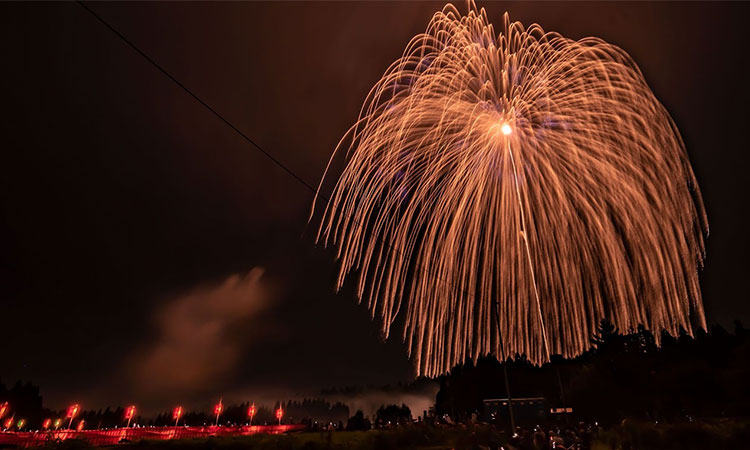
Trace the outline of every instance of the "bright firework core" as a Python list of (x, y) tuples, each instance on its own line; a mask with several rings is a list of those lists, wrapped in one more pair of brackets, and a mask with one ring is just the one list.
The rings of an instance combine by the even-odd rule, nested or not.
[[(697, 271), (704, 258), (703, 236), (708, 227), (700, 193), (681, 137), (667, 110), (657, 101), (633, 59), (623, 50), (594, 37), (576, 41), (504, 18), (502, 32), (496, 34), (484, 11), (472, 3), (464, 16), (451, 4), (433, 16), (425, 32), (412, 39), (402, 57), (392, 64), (368, 95), (359, 118), (335, 149), (348, 157), (321, 222), (318, 238), (337, 247), (340, 270), (337, 283), (340, 288), (349, 272), (358, 270), (357, 294), (382, 321), (382, 331), (387, 337), (398, 314), (405, 314), (403, 336), (421, 374), (438, 375), (460, 362), (489, 354), (524, 355), (536, 365), (548, 361), (553, 353), (572, 358), (589, 348), (600, 320), (609, 319), (620, 331), (630, 331), (642, 324), (660, 338), (662, 328), (677, 336), (681, 328), (692, 331), (692, 321), (706, 327)], [(506, 137), (515, 131), (524, 133), (501, 153), (497, 149), (497, 127)]]

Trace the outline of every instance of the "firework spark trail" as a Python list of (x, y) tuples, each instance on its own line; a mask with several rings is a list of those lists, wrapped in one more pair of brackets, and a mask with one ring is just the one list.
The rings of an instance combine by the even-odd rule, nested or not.
[(575, 41), (533, 25), (527, 28), (504, 17), (503, 32), (496, 34), (484, 11), (471, 4), (465, 16), (450, 4), (434, 15), (425, 33), (415, 37), (368, 94), (359, 117), (333, 153), (346, 152), (346, 165), (327, 204), (317, 239), (338, 248), (340, 289), (349, 271), (360, 270), (356, 293), (382, 321), (382, 330), (387, 337), (402, 306), (406, 310), (404, 335), (420, 373), (433, 376), (468, 358), (499, 352), (498, 330), (491, 325), (493, 301), (499, 302), (504, 351), (510, 354), (526, 354), (531, 361), (542, 364), (552, 353), (570, 357), (585, 351), (600, 319), (607, 318), (623, 331), (641, 324), (652, 330), (692, 330), (691, 319), (706, 327), (697, 275), (704, 257), (703, 234), (709, 230), (701, 198), (680, 134), (665, 108), (656, 99), (633, 60), (622, 50), (594, 37)]

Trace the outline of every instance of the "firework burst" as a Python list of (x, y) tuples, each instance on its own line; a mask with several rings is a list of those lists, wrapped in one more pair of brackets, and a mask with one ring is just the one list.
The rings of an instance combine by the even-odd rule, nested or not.
[[(622, 50), (595, 37), (575, 41), (533, 25), (527, 28), (504, 15), (503, 31), (497, 35), (483, 10), (471, 5), (465, 16), (450, 4), (434, 15), (424, 34), (416, 36), (369, 93), (358, 120), (333, 153), (346, 152), (346, 164), (325, 210), (317, 239), (336, 246), (340, 263), (339, 288), (350, 271), (359, 270), (357, 293), (382, 320), (383, 333), (387, 336), (399, 311), (405, 312), (403, 336), (421, 374), (437, 375), (459, 362), (485, 354), (524, 354), (535, 363), (547, 361), (552, 353), (570, 357), (585, 351), (600, 319), (607, 318), (623, 331), (641, 324), (652, 330), (691, 330), (691, 320), (705, 326), (697, 272), (704, 258), (703, 234), (708, 227), (700, 195), (681, 137), (672, 119), (648, 87), (636, 63)], [(492, 318), (494, 305), (499, 307), (500, 336)]]

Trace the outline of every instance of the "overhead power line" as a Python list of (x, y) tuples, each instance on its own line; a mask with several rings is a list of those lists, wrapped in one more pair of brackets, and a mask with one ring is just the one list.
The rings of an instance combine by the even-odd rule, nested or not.
[(82, 1), (78, 1), (77, 3), (140, 55), (194, 99), (208, 110), (215, 116), (238, 134), (247, 142), (258, 150), (276, 165), (282, 169), (298, 181), (314, 194), (324, 200), (328, 203), (328, 199), (319, 195), (318, 190), (304, 180), (277, 158), (263, 148), (197, 95), (172, 75), (164, 68), (119, 31), (105, 20)]

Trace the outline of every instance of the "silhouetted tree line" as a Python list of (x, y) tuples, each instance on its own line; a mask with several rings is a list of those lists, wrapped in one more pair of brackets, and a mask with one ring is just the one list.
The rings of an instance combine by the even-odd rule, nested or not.
[(412, 415), (409, 407), (404, 404), (400, 406), (395, 405), (381, 406), (377, 411), (375, 421), (376, 428), (386, 428), (404, 425), (408, 424), (412, 422)]
[[(700, 328), (692, 338), (683, 330), (676, 338), (664, 332), (661, 337), (661, 347), (657, 347), (655, 337), (643, 327), (631, 334), (621, 334), (611, 323), (603, 321), (592, 339), (593, 349), (574, 359), (552, 358), (552, 362), (536, 368), (523, 355), (507, 361), (512, 397), (545, 397), (552, 407), (573, 407), (575, 419), (611, 424), (628, 417), (656, 421), (689, 421), (696, 418), (711, 417), (748, 416), (750, 411), (747, 400), (750, 396), (750, 331), (736, 321), (733, 335), (717, 324), (708, 333)], [(448, 414), (455, 420), (466, 420), (474, 413), (483, 415), (483, 399), (507, 398), (501, 364), (493, 356), (478, 359), (476, 365), (470, 362), (457, 366), (447, 375), (440, 377), (440, 388), (436, 400), (436, 414)]]
[[(113, 408), (108, 407), (104, 409), (92, 410), (84, 410), (73, 420), (73, 427), (81, 419), (85, 420), (86, 424), (85, 428), (89, 429), (104, 428), (112, 428), (126, 425), (125, 412), (125, 408), (121, 406)], [(63, 427), (67, 426), (69, 421), (65, 419), (66, 411), (58, 411), (55, 416), (63, 418)], [(132, 423), (143, 423), (141, 416), (136, 415), (132, 420)]]
[[(256, 404), (256, 412), (253, 418), (253, 425), (265, 425), (279, 423), (275, 413), (281, 404), (283, 412), (283, 423), (290, 423), (337, 422), (346, 420), (349, 414), (349, 409), (347, 405), (338, 402), (333, 404), (322, 399), (305, 399), (301, 401), (291, 401), (280, 403), (275, 403), (273, 407)], [(219, 419), (219, 424), (228, 425), (237, 425), (249, 423), (248, 409), (252, 403), (246, 402), (240, 404), (226, 405), (224, 410)], [(205, 424), (210, 425), (216, 423), (216, 416), (211, 412), (199, 412), (194, 411), (186, 413), (180, 421), (181, 424), (200, 426)], [(158, 415), (148, 423), (157, 426), (164, 426), (175, 425), (171, 410)]]
[(362, 410), (358, 410), (355, 414), (347, 420), (346, 430), (351, 431), (360, 431), (367, 430), (371, 429), (371, 423), (369, 419), (365, 417)]
[[(332, 403), (319, 398), (281, 403), (277, 402), (273, 406), (257, 405), (252, 424), (265, 425), (279, 423), (275, 413), (281, 404), (284, 411), (283, 423), (305, 423), (312, 426), (316, 423), (341, 423), (340, 429), (349, 416), (349, 407), (341, 402)], [(18, 381), (10, 390), (0, 381), (0, 404), (7, 401), (11, 409), (3, 419), (10, 417), (23, 418), (27, 421), (26, 429), (38, 429), (46, 418), (54, 419), (58, 418), (62, 419), (62, 428), (67, 428), (69, 421), (65, 418), (67, 410), (54, 411), (43, 407), (39, 387), (27, 382)], [(76, 426), (80, 420), (84, 420), (86, 429), (122, 427), (127, 423), (124, 405), (113, 408), (81, 411), (74, 419), (72, 426)], [(227, 405), (219, 418), (219, 425), (241, 425), (249, 422), (248, 410), (250, 406), (249, 402)], [(216, 417), (212, 411), (185, 411), (179, 421), (180, 425), (199, 426), (216, 424)], [(151, 418), (145, 418), (139, 415), (133, 418), (130, 424), (161, 426), (173, 426), (175, 422), (172, 410), (162, 412)]]
[[(652, 333), (641, 327), (634, 333), (622, 334), (609, 323), (603, 321), (592, 339), (593, 349), (576, 358), (568, 360), (556, 357), (542, 367), (535, 367), (521, 355), (507, 362), (513, 397), (544, 397), (552, 407), (573, 407), (576, 420), (589, 420), (611, 425), (627, 417), (656, 421), (682, 421), (708, 417), (737, 417), (750, 415), (750, 382), (750, 331), (737, 322), (733, 334), (718, 326), (712, 327), (710, 333), (698, 329), (694, 338), (683, 331), (676, 338), (663, 332), (659, 348)], [(493, 356), (455, 366), (450, 373), (439, 378), (440, 388), (436, 398), (435, 412), (439, 417), (447, 413), (455, 420), (468, 420), (473, 413), (482, 416), (484, 399), (506, 397), (502, 366)], [(360, 410), (350, 417), (348, 405), (317, 399), (283, 403), (284, 423), (341, 423), (352, 429), (367, 429), (372, 425)], [(18, 381), (9, 389), (0, 379), (0, 403), (10, 402), (9, 416), (27, 419), (27, 428), (39, 428), (45, 418), (63, 418), (63, 426), (67, 426), (64, 410), (54, 411), (44, 408), (38, 386)], [(125, 425), (124, 407), (82, 411), (74, 423), (81, 419), (86, 421), (86, 428), (109, 428)], [(407, 406), (383, 405), (373, 419), (376, 427), (407, 423), (412, 419)], [(227, 406), (220, 418), (220, 424), (243, 424), (248, 422), (248, 403)], [(184, 414), (179, 423), (196, 426), (216, 423), (212, 411), (192, 411)], [(277, 424), (275, 413), (279, 403), (272, 406), (257, 405), (253, 424)], [(171, 409), (145, 421), (139, 416), (132, 423), (161, 426), (174, 424)], [(393, 389), (419, 389), (426, 380), (421, 379), (407, 385), (401, 384)], [(349, 387), (329, 392), (355, 394), (364, 388)]]
[[(239, 425), (249, 423), (248, 410), (251, 404), (250, 402), (244, 402), (239, 404), (232, 404), (224, 405), (224, 409), (218, 420), (219, 425)], [(217, 418), (212, 411), (186, 411), (179, 421), (179, 425), (199, 426), (208, 425), (213, 425), (217, 423)], [(279, 407), (277, 402), (273, 407), (262, 405), (256, 405), (256, 410), (253, 420), (253, 425), (262, 425), (279, 422), (275, 415), (275, 409)], [(172, 409), (158, 414), (153, 420), (149, 421), (149, 425), (160, 426), (171, 426), (175, 425), (175, 421)]]
[[(24, 418), (27, 422), (26, 429), (39, 429), (44, 420), (48, 418), (53, 419), (60, 418), (62, 422), (61, 428), (67, 428), (69, 421), (65, 418), (66, 410), (53, 410), (43, 407), (43, 401), (39, 387), (29, 382), (18, 381), (9, 390), (0, 379), (0, 404), (8, 401), (9, 409), (4, 418), (13, 417), (17, 419)], [(83, 410), (74, 418), (73, 427), (81, 420), (85, 420), (87, 428), (122, 426), (125, 422), (124, 417), (125, 411), (123, 407), (118, 407), (114, 409), (109, 408), (96, 410)], [(136, 417), (133, 422), (139, 422), (140, 418)]]
[(0, 378), (0, 405), (7, 401), (11, 407), (2, 420), (12, 417), (25, 419), (29, 425), (34, 425), (43, 421), (46, 414), (51, 414), (51, 412), (43, 407), (39, 387), (27, 382), (17, 381), (9, 390)]
[(288, 402), (283, 406), (291, 420), (302, 420), (303, 422), (307, 420), (314, 422), (336, 423), (346, 421), (349, 416), (349, 408), (345, 403), (337, 402), (332, 404), (322, 399), (307, 399), (300, 401), (292, 401)]

